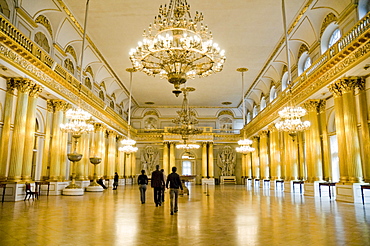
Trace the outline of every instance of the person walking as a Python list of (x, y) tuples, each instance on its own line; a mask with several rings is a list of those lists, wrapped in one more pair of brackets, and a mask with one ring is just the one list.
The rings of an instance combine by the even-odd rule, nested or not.
[(162, 175), (163, 173), (164, 184), (162, 185), (161, 192), (161, 202), (164, 203), (165, 190), (166, 176), (164, 172), (164, 169), (161, 169)]
[(113, 190), (117, 190), (119, 180), (119, 176), (117, 172), (116, 171), (114, 177)]
[(161, 206), (161, 193), (162, 185), (164, 185), (163, 173), (159, 170), (159, 165), (156, 165), (156, 170), (152, 172), (151, 179), (151, 187), (154, 188), (154, 201), (156, 205), (156, 207)]
[(140, 193), (141, 203), (144, 204), (146, 200), (146, 196), (145, 194), (147, 189), (148, 179), (147, 175), (145, 175), (145, 170), (141, 170), (141, 175), (138, 176), (138, 181)]
[(182, 184), (180, 178), (180, 176), (176, 173), (177, 169), (176, 167), (172, 167), (172, 173), (167, 176), (166, 187), (168, 190), (168, 184), (170, 184), (170, 207), (171, 215), (172, 215), (177, 212), (178, 212), (178, 203), (179, 187), (182, 191), (183, 189)]

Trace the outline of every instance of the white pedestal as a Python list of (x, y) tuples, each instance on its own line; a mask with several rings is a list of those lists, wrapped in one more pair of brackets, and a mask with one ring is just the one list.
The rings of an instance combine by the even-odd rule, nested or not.
[(234, 176), (220, 176), (220, 184), (236, 184), (236, 177)]
[(274, 180), (274, 182), (273, 180), (270, 188), (273, 190), (278, 191), (284, 191), (284, 183), (286, 183), (282, 180)]
[(65, 188), (64, 190), (63, 188), (62, 195), (71, 196), (82, 196), (84, 193), (84, 189), (82, 188)]
[(76, 185), (80, 186), (81, 188), (85, 188), (89, 186), (90, 185), (90, 181), (89, 180), (86, 180), (82, 181), (75, 181)]
[(103, 187), (99, 185), (100, 186), (87, 186), (85, 190), (87, 192), (102, 192), (104, 191)]
[(202, 178), (202, 185), (207, 185), (205, 184), (211, 185), (215, 185), (215, 179), (213, 178)]
[[(336, 199), (337, 201), (341, 201), (355, 203), (362, 203), (361, 189), (361, 185), (369, 184), (367, 183), (363, 183), (343, 184), (337, 183), (335, 187), (336, 189)], [(370, 196), (366, 191), (365, 189), (364, 196), (364, 202), (366, 203), (370, 203)]]
[(253, 179), (253, 184), (255, 188), (259, 188), (260, 186), (260, 179)]
[(270, 185), (271, 181), (269, 180), (263, 180), (263, 184), (262, 182), (263, 186), (263, 189), (270, 189)]

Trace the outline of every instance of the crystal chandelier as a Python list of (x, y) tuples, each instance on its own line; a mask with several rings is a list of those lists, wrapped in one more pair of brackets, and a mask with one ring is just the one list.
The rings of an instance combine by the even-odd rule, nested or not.
[(65, 124), (61, 124), (60, 127), (63, 132), (72, 133), (73, 136), (79, 136), (83, 133), (88, 132), (90, 132), (94, 130), (94, 126), (92, 124), (88, 123), (88, 119), (89, 121), (92, 115), (78, 107), (77, 109), (69, 109), (66, 113), (66, 118), (69, 119), (69, 122)]
[(138, 148), (134, 146), (136, 143), (136, 141), (130, 138), (131, 132), (131, 108), (132, 88), (132, 73), (137, 71), (133, 68), (127, 68), (126, 71), (130, 73), (130, 86), (128, 110), (128, 134), (127, 138), (122, 140), (121, 142), (122, 146), (118, 148), (118, 150), (123, 152), (129, 155), (129, 154), (137, 152)]
[(152, 76), (158, 75), (173, 84), (175, 88), (173, 92), (177, 97), (181, 92), (180, 85), (184, 83), (189, 79), (194, 79), (196, 76), (203, 77), (222, 70), (225, 59), (224, 51), (219, 48), (217, 43), (213, 43), (213, 38), (211, 33), (208, 29), (202, 22), (204, 18), (202, 13), (196, 12), (194, 18), (191, 17), (190, 10), (190, 6), (186, 0), (170, 0), (169, 6), (160, 6), (159, 13), (155, 18), (153, 24), (150, 24), (148, 30), (143, 33), (144, 39), (138, 43), (138, 46), (130, 51), (129, 55), (134, 68)]
[(307, 130), (310, 126), (310, 122), (306, 121), (302, 122), (300, 118), (306, 115), (306, 110), (301, 107), (293, 106), (292, 100), (291, 98), (292, 94), (292, 90), (291, 75), (289, 49), (288, 35), (286, 25), (286, 16), (285, 9), (284, 0), (282, 2), (283, 21), (285, 36), (285, 42), (287, 53), (286, 51), (287, 56), (288, 76), (289, 87), (287, 89), (287, 94), (289, 98), (289, 106), (285, 107), (280, 111), (278, 113), (282, 120), (274, 125), (279, 131), (283, 131), (288, 132), (290, 136), (294, 138), (297, 134), (297, 132), (303, 131)]
[(187, 97), (187, 93), (195, 90), (195, 89), (191, 87), (186, 87), (188, 88), (181, 88), (184, 93), (182, 108), (181, 110), (177, 111), (178, 116), (174, 119), (171, 121), (177, 125), (178, 126), (171, 128), (170, 127), (167, 131), (173, 134), (177, 134), (182, 135), (182, 138), (184, 141), (188, 139), (189, 135), (193, 135), (202, 134), (203, 130), (203, 129), (195, 127), (197, 123), (198, 125), (198, 120), (196, 119), (196, 115), (193, 109), (189, 108), (188, 100)]
[(301, 121), (301, 116), (302, 118), (306, 114), (306, 110), (301, 107), (286, 106), (282, 110), (278, 112), (279, 116), (283, 119), (281, 121), (276, 123), (275, 125), (278, 130), (288, 132), (291, 136), (295, 136), (299, 131), (303, 131), (307, 130), (310, 126), (310, 122), (308, 121)]
[[(253, 142), (252, 140), (248, 139), (246, 139), (245, 134), (245, 130), (244, 132), (244, 138), (243, 140), (239, 140), (238, 143), (240, 146), (236, 148), (236, 150), (238, 153), (247, 154), (254, 151), (255, 150), (254, 148), (250, 146)], [(245, 125), (245, 108), (244, 89), (244, 72), (248, 71), (249, 70), (246, 68), (238, 68), (237, 71), (242, 73), (242, 95), (243, 119), (243, 128)]]

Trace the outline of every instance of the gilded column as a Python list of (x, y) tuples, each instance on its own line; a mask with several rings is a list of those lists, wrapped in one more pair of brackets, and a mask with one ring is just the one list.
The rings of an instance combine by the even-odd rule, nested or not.
[(305, 132), (307, 132), (306, 137), (308, 134), (310, 139), (309, 144), (306, 149), (308, 155), (310, 155), (309, 162), (307, 164), (309, 170), (311, 170), (311, 174), (309, 176), (309, 181), (319, 181), (323, 180), (323, 175), (322, 154), (322, 150), (320, 134), (320, 127), (318, 113), (319, 105), (320, 107), (321, 100), (308, 100), (304, 105), (308, 112), (308, 118), (311, 124), (310, 128)]
[(134, 179), (135, 178), (137, 173), (136, 170), (136, 154), (135, 152), (129, 155), (131, 155), (131, 175)]
[(252, 153), (247, 153), (249, 154), (245, 154), (244, 156), (246, 164), (246, 178), (250, 178), (250, 180), (253, 176), (252, 169), (251, 154)]
[(340, 170), (340, 182), (344, 183), (348, 182), (349, 178), (348, 169), (348, 165), (346, 159), (346, 151), (347, 153), (346, 141), (344, 121), (343, 104), (342, 92), (340, 88), (340, 81), (332, 84), (327, 88), (333, 93), (334, 99), (335, 121), (336, 129), (336, 133), (338, 145), (339, 168)]
[[(124, 152), (120, 151), (118, 151), (117, 162), (117, 172), (120, 177), (124, 177)], [(117, 139), (118, 143), (119, 143), (124, 139), (123, 136), (118, 136)]]
[(368, 112), (367, 100), (366, 91), (366, 87), (365, 89), (366, 82), (365, 78), (359, 78), (358, 82), (357, 82), (359, 105), (360, 122), (361, 126), (361, 134), (362, 144), (361, 144), (363, 156), (362, 163), (363, 161), (364, 172), (365, 182), (370, 182), (370, 137), (369, 128), (368, 121), (369, 123)]
[(35, 137), (36, 114), (37, 99), (39, 94), (42, 90), (42, 86), (34, 84), (29, 92), (28, 105), (26, 123), (25, 128), (26, 126), (25, 137), (25, 143), (23, 160), (22, 171), (22, 180), (27, 181), (32, 180), (31, 174), (32, 170), (32, 164), (34, 152), (33, 153)]
[(170, 168), (175, 167), (176, 165), (175, 147), (175, 143), (173, 142), (171, 142), (170, 145)]
[(24, 151), (25, 141), (26, 125), (27, 115), (27, 111), (29, 92), (34, 84), (30, 80), (26, 79), (17, 79), (16, 84), (18, 91), (18, 96), (16, 109), (15, 114), (14, 126), (11, 147), (10, 159), (8, 181), (21, 181), (22, 166)]
[[(74, 142), (74, 139), (70, 136), (71, 134), (64, 132), (60, 130), (61, 132), (59, 146), (60, 144), (60, 152), (59, 150), (60, 156), (60, 172), (58, 180), (62, 182), (68, 179), (69, 179), (70, 175), (72, 175), (72, 163), (69, 161), (67, 156), (68, 152), (72, 152), (72, 148), (68, 148), (71, 147), (73, 142)], [(66, 109), (62, 114), (63, 119), (62, 120), (63, 124), (69, 123), (68, 122), (68, 118), (67, 120), (65, 113)], [(67, 176), (67, 164), (71, 164), (69, 166), (69, 172)], [(68, 109), (72, 106), (68, 104), (67, 109)]]
[(50, 156), (51, 156), (50, 152), (51, 134), (52, 129), (53, 113), (53, 105), (52, 101), (48, 100), (47, 101), (46, 120), (44, 141), (42, 159), (42, 172), (41, 176), (43, 180), (48, 180), (50, 175), (49, 170)]
[(209, 142), (208, 145), (209, 143), (208, 154), (208, 174), (210, 178), (214, 178), (214, 166), (213, 149), (213, 144), (214, 146), (213, 142)]
[(97, 166), (97, 175), (99, 178), (103, 176), (104, 176), (104, 172), (105, 154), (105, 137), (104, 135), (106, 127), (101, 123), (95, 123), (95, 146), (96, 156), (101, 158), (102, 160), (100, 164), (98, 165)]
[(270, 165), (269, 158), (268, 139), (268, 131), (266, 130), (264, 130), (260, 132), (260, 164), (261, 178), (267, 180), (271, 179), (270, 178)]
[(132, 169), (131, 168), (131, 154), (125, 154), (125, 170), (126, 178), (131, 178)]
[(361, 159), (359, 138), (357, 128), (357, 123), (356, 106), (354, 94), (355, 88), (361, 78), (354, 77), (356, 78), (347, 78), (341, 79), (341, 88), (343, 100), (343, 109), (345, 130), (347, 150), (347, 159), (348, 167), (349, 181), (352, 183), (363, 182), (363, 176)]
[(1, 138), (0, 143), (0, 181), (6, 180), (7, 176), (7, 169), (9, 149), (10, 136), (11, 120), (13, 111), (14, 95), (14, 91), (16, 88), (16, 83), (17, 79), (11, 78), (7, 80), (7, 89), (5, 99), (3, 115), (3, 122)]
[(274, 124), (273, 124), (269, 126), (270, 138), (270, 164), (271, 176), (272, 180), (280, 180), (281, 178), (281, 165), (280, 160), (279, 141), (279, 133)]
[(208, 164), (207, 155), (207, 142), (203, 142), (202, 145), (202, 178), (206, 178), (208, 177), (207, 162)]
[(246, 176), (246, 161), (245, 154), (241, 154), (241, 177), (243, 180)]
[(326, 108), (326, 103), (325, 99), (320, 101), (319, 110), (319, 117), (320, 123), (321, 139), (322, 145), (321, 143), (322, 148), (323, 162), (323, 176), (325, 181), (333, 180), (332, 179), (332, 173), (330, 157), (331, 153), (330, 152), (330, 147), (328, 133), (327, 129)]
[(53, 106), (54, 112), (53, 116), (52, 135), (50, 149), (50, 161), (49, 165), (50, 172), (49, 179), (52, 181), (57, 181), (60, 175), (61, 157), (62, 154), (61, 151), (62, 133), (60, 129), (60, 124), (64, 123), (64, 111), (66, 111), (70, 104), (62, 100), (52, 100), (51, 102)]
[(294, 161), (294, 157), (295, 153), (293, 153), (292, 144), (293, 143), (292, 138), (293, 137), (289, 136), (288, 132), (282, 132), (283, 139), (283, 143), (284, 142), (282, 151), (284, 154), (284, 163), (283, 161), (284, 168), (284, 172), (285, 180), (288, 181), (292, 180), (292, 178), (290, 177), (294, 176), (292, 173), (292, 166)]
[(164, 142), (163, 145), (163, 167), (165, 174), (168, 174), (172, 172), (170, 172), (169, 157), (169, 144), (168, 142)]
[(252, 147), (255, 149), (253, 153), (252, 151), (252, 168), (253, 178), (258, 179), (260, 179), (260, 171), (259, 154), (260, 149), (259, 148), (259, 136), (254, 136), (253, 139)]
[(113, 179), (115, 170), (116, 156), (116, 132), (112, 130), (107, 130), (108, 139), (107, 162), (107, 169), (106, 178), (111, 179)]
[(76, 180), (81, 180), (79, 181), (86, 180), (87, 178), (87, 167), (89, 164), (89, 134), (87, 133), (83, 133), (79, 139), (78, 141), (77, 152), (83, 155), (81, 160), (79, 162), (75, 163), (76, 167)]

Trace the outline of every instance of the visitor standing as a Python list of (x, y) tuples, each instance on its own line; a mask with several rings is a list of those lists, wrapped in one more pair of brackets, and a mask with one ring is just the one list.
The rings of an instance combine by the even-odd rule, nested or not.
[(141, 175), (138, 176), (138, 181), (140, 193), (141, 203), (144, 204), (146, 200), (146, 194), (145, 194), (147, 189), (148, 179), (147, 175), (145, 175), (145, 170), (141, 170)]
[(163, 173), (159, 170), (159, 165), (156, 165), (156, 170), (152, 172), (151, 179), (151, 187), (154, 188), (154, 201), (156, 205), (156, 207), (161, 206), (161, 193), (162, 185), (164, 185)]
[(116, 171), (114, 177), (113, 190), (117, 190), (119, 180), (119, 176), (117, 172)]
[(172, 167), (172, 173), (167, 176), (166, 187), (168, 190), (168, 184), (170, 184), (170, 204), (171, 215), (172, 215), (178, 211), (178, 203), (179, 187), (182, 191), (183, 189), (182, 184), (180, 178), (180, 176), (176, 173), (177, 169), (176, 167)]

